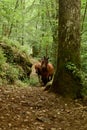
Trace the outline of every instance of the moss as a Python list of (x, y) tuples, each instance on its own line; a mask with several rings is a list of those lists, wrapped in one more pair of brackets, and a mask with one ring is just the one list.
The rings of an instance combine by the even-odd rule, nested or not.
[[(31, 71), (32, 63), (31, 63), (29, 58), (26, 53), (19, 51), (21, 50), (16, 47), (17, 46), (12, 46), (6, 43), (1, 42), (0, 45), (0, 49), (3, 51), (0, 51), (1, 52), (4, 52), (2, 53), (1, 53), (1, 57), (2, 55), (3, 54), (3, 55), (2, 59), (6, 59), (5, 60), (3, 65), (3, 61), (1, 64), (0, 71), (0, 77), (8, 81), (8, 83), (14, 83), (16, 79), (17, 80), (25, 80), (23, 79), (27, 78), (29, 79)], [(4, 57), (6, 58), (3, 58)]]

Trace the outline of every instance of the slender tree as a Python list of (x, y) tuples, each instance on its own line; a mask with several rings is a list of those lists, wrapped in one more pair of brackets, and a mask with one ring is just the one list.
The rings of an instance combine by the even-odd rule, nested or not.
[(71, 63), (71, 67), (73, 65), (72, 69), (76, 67), (76, 71), (78, 69), (79, 71), (80, 67), (80, 12), (81, 4), (80, 0), (59, 0), (59, 25), (58, 32), (59, 30), (58, 37), (58, 47), (57, 64), (57, 68), (55, 73), (53, 82), (52, 87), (51, 86), (52, 91), (58, 92), (60, 94), (64, 96), (68, 96), (73, 98), (80, 97), (81, 95), (81, 87), (80, 82), (78, 77), (75, 77), (73, 73), (72, 72), (73, 70), (71, 71), (65, 68), (68, 63)]

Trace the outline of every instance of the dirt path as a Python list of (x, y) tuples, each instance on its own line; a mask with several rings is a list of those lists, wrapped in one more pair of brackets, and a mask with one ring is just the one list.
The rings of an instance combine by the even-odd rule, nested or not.
[(0, 130), (87, 130), (87, 109), (86, 105), (85, 107), (78, 102), (68, 101), (64, 99), (63, 98), (51, 93), (47, 93), (46, 91), (43, 91), (43, 87), (37, 87), (39, 88), (33, 87), (20, 88), (12, 87), (0, 87)]
[[(1, 86), (0, 89), (0, 130), (87, 130), (87, 106), (82, 105), (80, 102), (81, 101), (73, 101), (65, 99), (59, 96), (52, 93), (48, 93), (46, 90), (45, 92), (43, 87), (33, 87), (29, 86), (24, 88), (22, 87), (19, 88), (14, 86), (13, 87), (9, 86)], [(35, 79), (37, 76), (35, 75), (34, 68), (30, 77), (35, 76)]]

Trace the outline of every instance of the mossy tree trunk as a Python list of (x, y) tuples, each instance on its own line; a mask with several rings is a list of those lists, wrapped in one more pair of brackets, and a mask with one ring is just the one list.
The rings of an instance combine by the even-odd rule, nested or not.
[(66, 96), (70, 97), (75, 98), (79, 96), (80, 96), (81, 89), (80, 84), (78, 79), (74, 78), (74, 76), (65, 69), (65, 64), (69, 62), (73, 63), (79, 70), (80, 68), (80, 9), (81, 5), (80, 0), (59, 0), (59, 26), (58, 39), (59, 37), (58, 45), (58, 49), (57, 64), (57, 68), (55, 73), (53, 82), (52, 87), (51, 86), (52, 91), (58, 92), (60, 94), (64, 96)]

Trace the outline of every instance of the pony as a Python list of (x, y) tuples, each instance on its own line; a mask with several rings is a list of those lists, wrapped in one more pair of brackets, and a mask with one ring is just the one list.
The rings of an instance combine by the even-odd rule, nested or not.
[(51, 81), (54, 73), (54, 68), (52, 64), (48, 62), (49, 57), (45, 57), (44, 55), (44, 57), (41, 61), (41, 79), (45, 86), (46, 85), (48, 81), (49, 83), (50, 79)]

